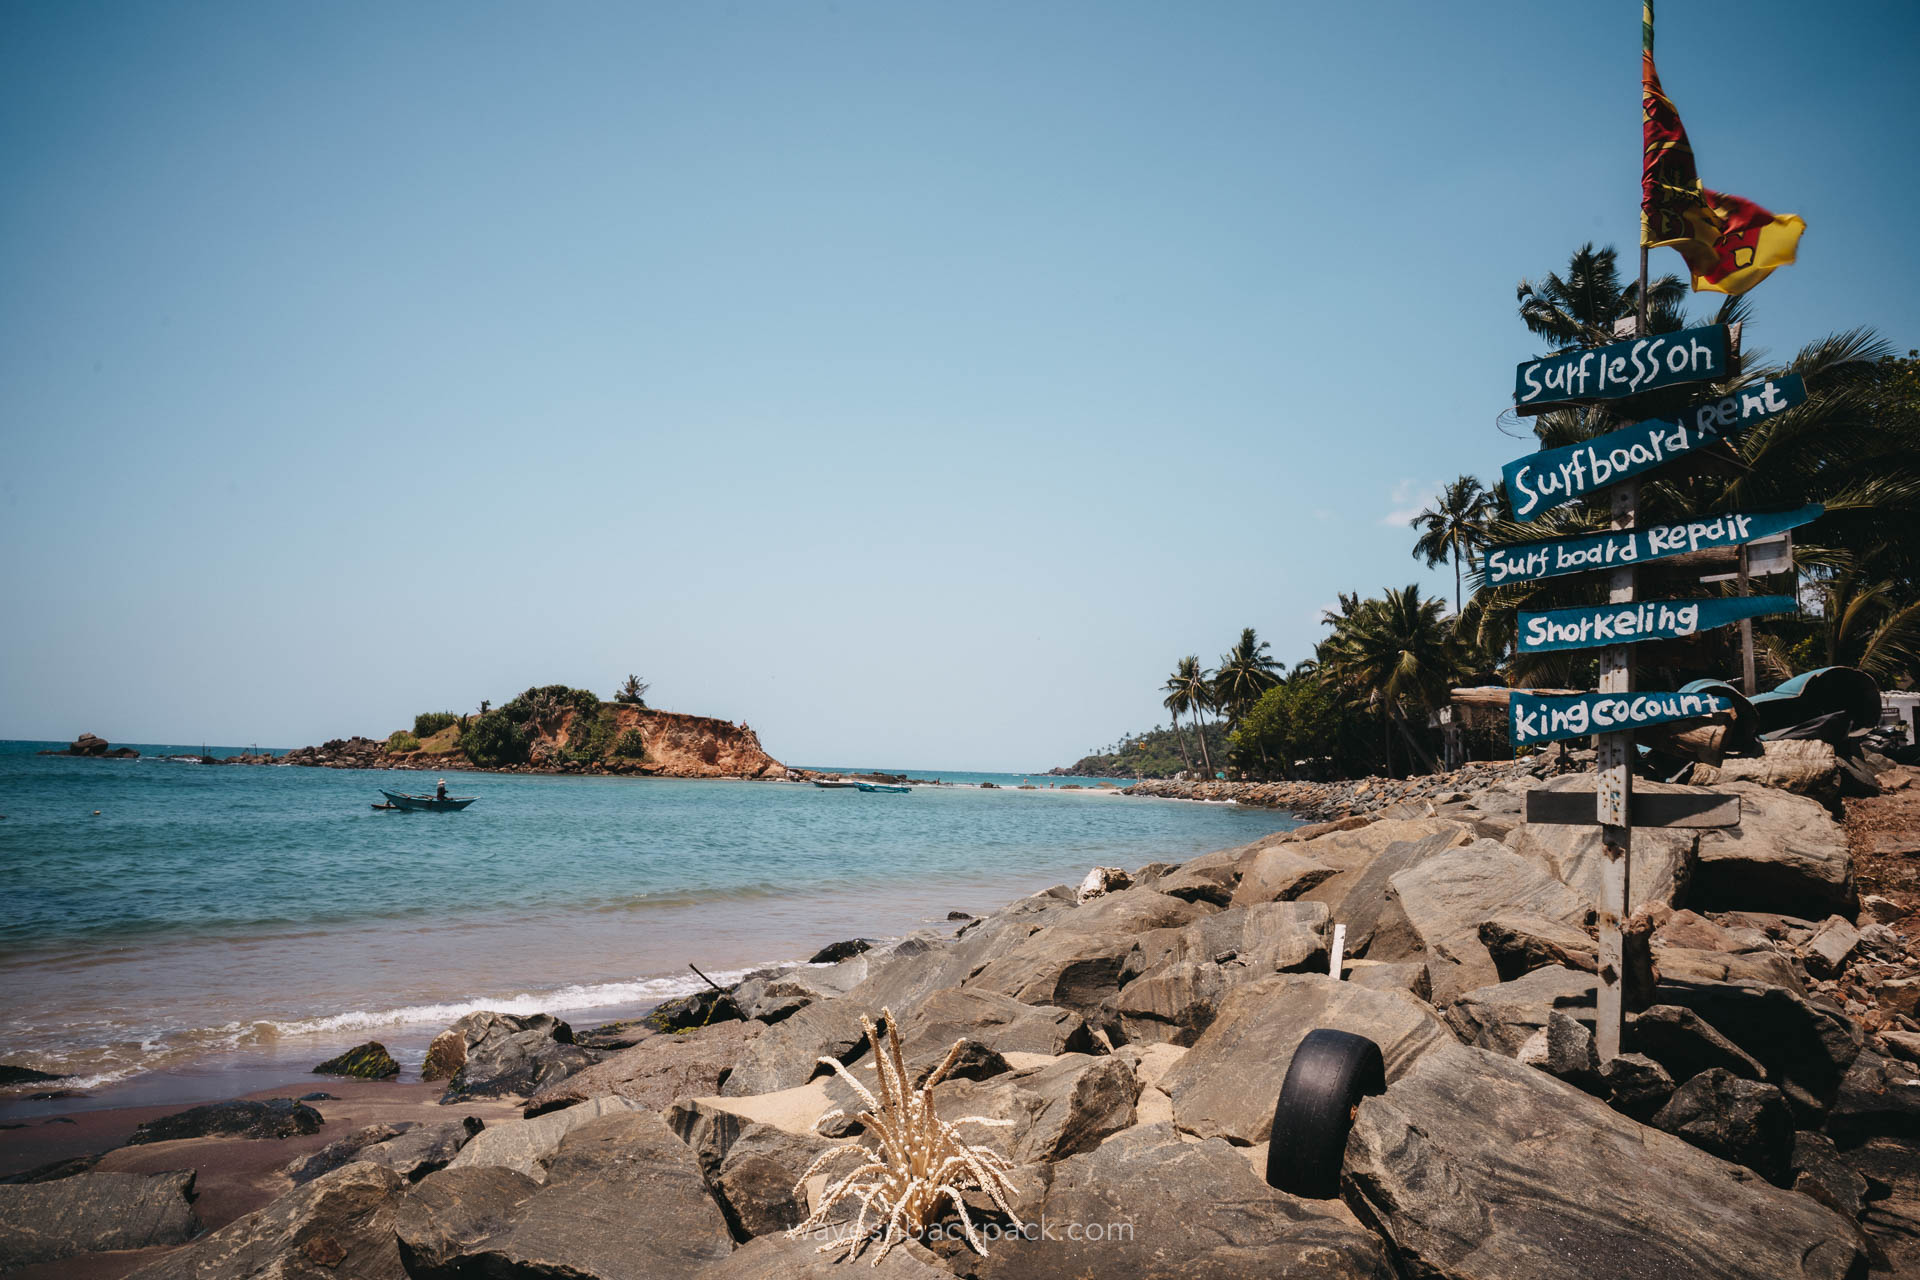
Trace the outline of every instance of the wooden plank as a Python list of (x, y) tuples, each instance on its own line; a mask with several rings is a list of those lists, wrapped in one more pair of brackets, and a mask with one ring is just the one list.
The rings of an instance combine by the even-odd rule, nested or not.
[(1514, 400), (1517, 414), (1529, 416), (1561, 403), (1618, 399), (1673, 385), (1719, 378), (1727, 374), (1731, 344), (1726, 325), (1710, 325), (1666, 334), (1641, 336), (1603, 346), (1520, 363), (1517, 367)]
[(1654, 640), (1681, 638), (1759, 615), (1796, 613), (1799, 604), (1792, 596), (1753, 596), (1742, 598), (1714, 597), (1688, 600), (1616, 601), (1604, 606), (1588, 606), (1518, 613), (1517, 649), (1523, 653), (1628, 645)]
[[(1741, 814), (1739, 795), (1708, 792), (1685, 794), (1636, 790), (1631, 797), (1628, 810), (1632, 826), (1695, 829), (1715, 829), (1739, 826)], [(1538, 789), (1526, 793), (1526, 820), (1530, 823), (1562, 825), (1597, 825), (1596, 793), (1583, 790), (1553, 791)]]
[(1522, 522), (1538, 519), (1552, 509), (1698, 453), (1760, 421), (1805, 402), (1804, 383), (1796, 374), (1758, 382), (1736, 393), (1693, 404), (1674, 419), (1658, 418), (1644, 420), (1580, 443), (1532, 453), (1506, 464), (1502, 469), (1513, 517)]
[(1721, 548), (1730, 566), (1738, 555), (1731, 550), (1745, 543), (1768, 540), (1817, 518), (1825, 512), (1820, 504), (1809, 504), (1794, 511), (1720, 515), (1671, 524), (1492, 547), (1483, 552), (1483, 574), (1487, 585), (1494, 586), (1657, 561), (1677, 561), (1697, 558)]

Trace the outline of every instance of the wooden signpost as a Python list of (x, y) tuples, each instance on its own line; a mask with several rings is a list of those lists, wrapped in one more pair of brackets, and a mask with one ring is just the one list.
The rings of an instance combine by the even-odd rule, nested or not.
[[(1528, 821), (1597, 823), (1605, 856), (1598, 924), (1597, 1052), (1604, 1061), (1620, 1054), (1623, 1025), (1623, 925), (1631, 908), (1632, 826), (1728, 826), (1739, 822), (1739, 797), (1672, 787), (1636, 797), (1632, 774), (1636, 728), (1683, 723), (1733, 711), (1732, 699), (1708, 693), (1633, 692), (1632, 644), (1686, 636), (1764, 614), (1794, 611), (1792, 596), (1748, 597), (1743, 549), (1739, 598), (1637, 601), (1638, 564), (1745, 544), (1781, 534), (1822, 514), (1818, 506), (1774, 515), (1733, 514), (1638, 528), (1639, 477), (1805, 401), (1801, 379), (1785, 376), (1696, 403), (1676, 418), (1643, 420), (1579, 444), (1532, 454), (1502, 469), (1515, 520), (1528, 521), (1578, 498), (1606, 493), (1611, 515), (1608, 533), (1492, 548), (1485, 553), (1489, 583), (1526, 581), (1597, 570), (1608, 574), (1608, 604), (1520, 613), (1517, 646), (1521, 652), (1600, 648), (1597, 693), (1542, 697), (1515, 689), (1508, 700), (1510, 739), (1515, 747), (1594, 735), (1598, 772), (1594, 792), (1532, 792), (1528, 798)], [(1516, 370), (1515, 411), (1527, 416), (1557, 405), (1624, 399), (1647, 391), (1723, 377), (1729, 370), (1731, 338), (1723, 325), (1650, 336), (1644, 310), (1633, 339), (1520, 364)]]

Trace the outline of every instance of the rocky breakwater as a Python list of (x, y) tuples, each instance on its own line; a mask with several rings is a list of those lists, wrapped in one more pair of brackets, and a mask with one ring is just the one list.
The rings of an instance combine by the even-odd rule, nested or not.
[(1407, 806), (1406, 813), (1425, 814), (1427, 803), (1449, 803), (1510, 780), (1543, 778), (1590, 765), (1591, 753), (1559, 753), (1501, 762), (1472, 762), (1452, 772), (1401, 779), (1373, 777), (1325, 782), (1312, 781), (1144, 780), (1124, 789), (1124, 794), (1199, 801), (1234, 802), (1256, 807), (1285, 809), (1311, 821), (1330, 820)]
[(43, 750), (37, 754), (44, 756), (61, 756), (106, 759), (137, 759), (141, 753), (130, 747), (112, 748), (108, 742), (91, 733), (82, 733), (68, 748)]
[[(1289, 1275), (1335, 1280), (1648, 1280), (1653, 1277), (1853, 1277), (1920, 1270), (1920, 1091), (1910, 994), (1920, 974), (1920, 920), (1905, 897), (1860, 894), (1847, 837), (1817, 801), (1761, 782), (1734, 782), (1744, 819), (1738, 829), (1638, 835), (1627, 1051), (1607, 1061), (1595, 1053), (1592, 898), (1601, 870), (1596, 828), (1526, 824), (1523, 797), (1540, 781), (1520, 771), (1412, 814), (1355, 815), (1199, 857), (1053, 887), (953, 929), (930, 930), (824, 963), (768, 971), (643, 1023), (576, 1035), (555, 1019), (472, 1014), (436, 1042), (430, 1062), (455, 1116), (476, 1097), (518, 1099), (521, 1115), (439, 1141), (446, 1167), (395, 1166), (341, 1148), (338, 1165), (138, 1273), (211, 1279), (303, 1270), (316, 1247), (358, 1276), (811, 1277), (864, 1274), (816, 1247), (894, 1222), (883, 1170), (867, 1169), (865, 1190), (833, 1203), (828, 1188), (862, 1160), (815, 1169), (830, 1143), (857, 1143), (882, 1167), (877, 1119), (917, 1095), (1005, 1174), (1004, 1196), (966, 1185), (901, 1219), (923, 1228), (886, 1254), (876, 1273), (918, 1280)], [(1276, 1190), (1265, 1178), (1281, 1082), (1308, 1032), (1326, 1027), (1370, 1038), (1383, 1054), (1383, 1087), (1354, 1106), (1333, 1197), (1314, 1200)], [(938, 1135), (923, 1111), (912, 1132), (890, 1126), (890, 1141), (928, 1144)], [(176, 1208), (173, 1184), (133, 1190)], [(1338, 965), (1329, 951), (1335, 924), (1347, 926)], [(961, 1239), (962, 1204), (981, 1248)], [(810, 1219), (826, 1233), (788, 1237)]]

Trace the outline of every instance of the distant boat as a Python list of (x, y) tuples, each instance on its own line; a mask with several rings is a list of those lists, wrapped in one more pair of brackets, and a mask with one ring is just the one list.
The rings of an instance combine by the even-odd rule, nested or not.
[(812, 784), (818, 787), (828, 789), (852, 789), (864, 785), (857, 782), (837, 780), (825, 780), (815, 779)]
[(388, 804), (384, 806), (377, 805), (372, 807), (416, 811), (452, 812), (463, 810), (479, 797), (448, 797), (443, 799), (432, 796), (418, 796), (388, 792), (382, 789), (381, 793), (387, 797)]
[(882, 792), (889, 793), (910, 794), (913, 788), (906, 786), (862, 782), (856, 784), (859, 790), (866, 792)]

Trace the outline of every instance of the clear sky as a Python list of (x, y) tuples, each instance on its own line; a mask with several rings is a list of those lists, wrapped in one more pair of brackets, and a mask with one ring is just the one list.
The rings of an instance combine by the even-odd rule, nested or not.
[[(1634, 251), (1638, 193), (1638, 0), (1570, 4), (676, 3), (11, 3), (0, 8), (0, 736), (303, 745), (558, 681), (610, 692), (630, 670), (654, 682), (654, 705), (748, 721), (785, 761), (1041, 769), (1165, 718), (1156, 689), (1182, 653), (1212, 661), (1250, 624), (1289, 662), (1308, 655), (1336, 593), (1418, 581), (1451, 594), (1452, 574), (1416, 565), (1405, 515), (1462, 470), (1489, 476), (1528, 446), (1497, 429), (1516, 363), (1537, 351), (1514, 315), (1514, 287), (1590, 239)], [(1920, 6), (1667, 1), (1657, 52), (1707, 183), (1807, 219), (1799, 263), (1759, 286), (1748, 341), (1782, 355), (1827, 331), (1871, 325), (1902, 349), (1919, 345)]]

